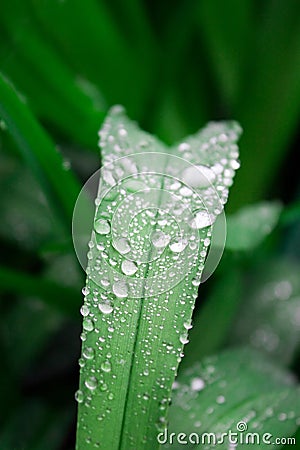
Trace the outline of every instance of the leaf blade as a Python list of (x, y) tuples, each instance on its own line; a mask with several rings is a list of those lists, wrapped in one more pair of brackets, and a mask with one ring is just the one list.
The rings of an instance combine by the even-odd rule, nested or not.
[[(228, 154), (227, 164), (237, 156), (236, 140), (241, 129), (234, 123), (212, 123), (194, 137), (189, 138), (173, 149), (172, 153), (166, 153), (166, 148), (152, 137), (138, 130), (123, 114), (119, 109), (115, 109), (105, 123), (100, 135), (103, 152), (104, 166), (98, 194), (98, 208), (95, 218), (95, 233), (92, 237), (85, 304), (88, 318), (84, 317), (84, 334), (83, 354), (93, 353), (92, 362), (85, 358), (82, 363), (79, 399), (79, 411), (77, 449), (82, 448), (86, 439), (94, 443), (105, 442), (106, 448), (117, 449), (141, 448), (152, 449), (157, 446), (156, 433), (164, 424), (172, 384), (181, 356), (182, 349), (187, 340), (187, 333), (207, 250), (210, 227), (210, 221), (203, 221), (203, 198), (211, 201), (212, 208), (220, 205), (220, 197), (212, 195), (211, 185), (198, 168), (195, 179), (191, 162), (206, 164), (206, 174), (216, 179), (216, 186), (222, 185), (221, 202), (226, 203), (229, 183), (225, 187), (224, 174), (214, 175), (208, 166), (212, 166)], [(160, 211), (168, 214), (180, 205), (182, 209), (179, 213), (183, 217), (181, 225), (193, 229), (192, 215), (187, 214), (188, 206), (201, 213), (193, 233), (199, 240), (199, 247), (190, 246), (178, 240), (179, 236), (170, 218), (163, 220)], [(101, 261), (101, 256), (118, 269), (123, 261), (122, 251), (137, 264), (138, 277), (131, 279), (125, 278)], [(200, 185), (203, 196), (187, 199), (192, 192), (188, 187), (188, 183)], [(175, 250), (181, 245), (190, 253), (184, 253), (186, 259), (173, 259), (177, 251), (170, 248), (175, 243)], [(130, 251), (125, 246), (117, 254), (119, 236), (130, 238)], [(175, 180), (180, 197), (170, 195)], [(88, 409), (90, 404), (101, 413), (98, 417)], [(177, 155), (187, 156), (187, 148), (190, 153), (190, 164)], [(156, 246), (152, 233), (160, 233)], [(183, 170), (185, 174), (182, 182), (177, 180)], [(115, 225), (119, 225), (118, 234), (114, 235)], [(128, 156), (138, 151), (133, 156), (134, 165)], [(165, 242), (160, 252), (160, 238)], [(105, 281), (106, 289), (101, 288), (101, 281)], [(97, 337), (100, 332), (100, 343), (97, 347)], [(123, 189), (117, 190), (121, 180)], [(172, 282), (172, 269), (176, 276)], [(125, 214), (119, 218), (120, 211)]]

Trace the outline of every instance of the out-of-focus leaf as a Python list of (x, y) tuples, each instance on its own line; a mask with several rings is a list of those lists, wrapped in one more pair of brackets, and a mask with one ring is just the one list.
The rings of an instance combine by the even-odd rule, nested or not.
[[(175, 382), (169, 419), (169, 432), (191, 434), (214, 433), (237, 432), (237, 424), (242, 421), (246, 423), (247, 432), (270, 433), (275, 437), (290, 436), (297, 430), (300, 413), (300, 389), (295, 387), (293, 377), (288, 373), (278, 368), (270, 362), (262, 354), (246, 349), (230, 349), (217, 356), (209, 357), (180, 374), (177, 381)], [(216, 448), (212, 445), (204, 446), (188, 443), (185, 448)], [(270, 448), (261, 441), (260, 445), (254, 445), (254, 449)], [(165, 447), (179, 449), (181, 447), (174, 438), (174, 445)], [(228, 449), (228, 440), (227, 443), (217, 445), (222, 449)]]
[(225, 2), (222, 0), (202, 0), (201, 2), (197, 2), (198, 6), (197, 11), (197, 19), (199, 30), (205, 46), (208, 52), (208, 57), (213, 69), (219, 90), (227, 107), (230, 109), (236, 104), (245, 67), (245, 63), (249, 53), (251, 40), (253, 36), (254, 20), (254, 8), (253, 1), (249, 0), (229, 0)]
[(36, 121), (29, 109), (21, 99), (8, 81), (0, 74), (0, 117), (5, 123), (9, 132), (16, 143), (20, 151), (38, 180), (44, 192), (49, 203), (58, 216), (69, 229), (74, 206), (80, 187), (74, 175), (63, 167), (63, 158), (55, 148), (48, 136)]
[(30, 172), (29, 168), (25, 167), (22, 162), (6, 155), (0, 150), (1, 165), (0, 188), (1, 192), (0, 201), (1, 218), (0, 225), (0, 234), (3, 239), (15, 243), (20, 247), (31, 251), (36, 250), (50, 240), (58, 240), (60, 230), (53, 216), (42, 191), (37, 181)]
[(257, 201), (264, 197), (270, 190), (270, 183), (274, 182), (276, 175), (281, 176), (281, 163), (286, 155), (286, 149), (296, 131), (300, 115), (300, 85), (299, 81), (300, 73), (300, 5), (298, 0), (283, 2), (277, 0), (268, 2), (264, 6), (260, 4), (261, 11), (258, 15), (258, 22), (255, 27), (257, 36), (253, 40), (253, 47), (248, 55), (248, 62), (242, 87), (237, 106), (232, 112), (234, 117), (238, 119), (245, 130), (241, 144), (241, 157), (242, 165), (236, 180), (229, 206), (233, 208), (239, 207), (243, 204)]
[[(239, 307), (242, 289), (242, 279), (241, 272), (238, 268), (233, 266), (231, 271), (226, 270), (215, 283), (210, 293), (194, 317), (193, 322), (193, 327), (190, 333), (190, 341), (185, 350), (185, 355), (179, 369), (181, 370), (192, 365), (195, 362), (200, 360), (205, 356), (212, 354), (218, 351), (226, 341), (230, 332), (233, 320)], [(227, 261), (228, 264), (234, 265), (232, 261)], [(200, 302), (201, 300), (201, 291), (200, 293)]]
[(240, 342), (260, 350), (273, 357), (275, 361), (279, 361), (286, 365), (290, 364), (299, 348), (300, 330), (300, 264), (287, 260), (283, 260), (279, 262), (263, 262), (253, 272), (248, 275), (248, 282), (245, 287), (245, 291), (242, 296), (243, 302), (234, 322), (229, 337), (230, 342)]
[(169, 12), (163, 31), (163, 41), (160, 56), (161, 61), (160, 65), (164, 69), (158, 71), (157, 76), (154, 80), (155, 85), (151, 91), (156, 93), (154, 100), (155, 104), (153, 115), (152, 126), (163, 140), (169, 144), (184, 137), (188, 133), (193, 132), (193, 126), (199, 128), (199, 123), (204, 125), (209, 119), (207, 91), (202, 72), (198, 73), (191, 71), (186, 72), (186, 68), (191, 62), (199, 59), (200, 63), (202, 54), (198, 55), (200, 48), (196, 55), (189, 47), (195, 29), (194, 20), (197, 5), (192, 2), (178, 2)]
[(76, 289), (51, 280), (44, 277), (31, 275), (5, 267), (0, 267), (0, 287), (2, 291), (14, 293), (41, 297), (43, 301), (59, 311), (74, 317), (77, 312), (79, 304), (79, 297)]
[(26, 26), (16, 32), (7, 19), (2, 17), (2, 21), (7, 28), (7, 37), (5, 41), (7, 48), (6, 54), (2, 57), (0, 68), (26, 96), (30, 105), (39, 118), (49, 123), (62, 134), (78, 145), (87, 146), (91, 148), (96, 148), (98, 128), (104, 117), (105, 104), (96, 88), (89, 89), (89, 84), (81, 81), (77, 82), (77, 78), (65, 64), (49, 43), (45, 42), (42, 34), (38, 34), (34, 28), (25, 22)]
[(94, 0), (86, 0), (83, 4), (82, 0), (74, 0), (70, 2), (55, 2), (47, 0), (42, 3), (36, 0), (30, 0), (34, 15), (41, 27), (56, 44), (56, 49), (73, 68), (75, 72), (92, 82), (104, 92), (108, 104), (122, 103), (128, 105), (130, 112), (136, 116), (137, 112), (142, 113), (145, 106), (145, 95), (148, 95), (147, 86), (152, 76), (153, 66), (149, 63), (146, 50), (143, 54), (136, 53), (133, 46), (128, 42), (118, 26), (105, 2)]
[(226, 249), (233, 250), (249, 250), (258, 246), (268, 234), (269, 235), (278, 222), (282, 207), (280, 203), (276, 202), (263, 202), (256, 204), (243, 207), (234, 214), (227, 216), (227, 230)]

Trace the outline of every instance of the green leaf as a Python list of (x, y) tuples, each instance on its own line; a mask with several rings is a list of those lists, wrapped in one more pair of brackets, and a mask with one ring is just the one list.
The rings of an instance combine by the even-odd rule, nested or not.
[(130, 106), (133, 114), (142, 113), (145, 107), (145, 95), (147, 91), (147, 86), (152, 75), (152, 67), (148, 58), (148, 53), (144, 50), (144, 54), (137, 53), (134, 47), (123, 34), (115, 18), (111, 13), (107, 4), (96, 0), (86, 0), (84, 4), (79, 0), (73, 0), (72, 4), (68, 2), (56, 3), (50, 0), (44, 1), (42, 5), (37, 0), (30, 0), (33, 14), (39, 25), (54, 41), (57, 50), (76, 72), (100, 88), (101, 92), (105, 92), (105, 100), (110, 104), (121, 102)]
[(36, 179), (35, 180), (29, 168), (25, 167), (22, 161), (7, 155), (4, 155), (1, 148), (0, 153), (1, 163), (0, 192), (1, 190), (0, 205), (2, 219), (0, 223), (0, 232), (1, 238), (14, 243), (23, 248), (32, 251), (36, 250), (50, 240), (58, 239), (60, 230), (54, 218)]
[[(234, 166), (238, 155), (236, 143), (241, 128), (235, 123), (211, 123), (197, 134), (170, 150), (153, 137), (141, 131), (126, 118), (121, 108), (117, 107), (109, 115), (100, 133), (104, 165), (99, 188), (94, 226), (90, 246), (87, 284), (83, 291), (85, 295), (83, 329), (80, 389), (77, 393), (79, 408), (77, 444), (78, 450), (84, 449), (87, 440), (95, 445), (99, 443), (109, 449), (153, 449), (157, 447), (156, 434), (164, 425), (172, 386), (190, 325), (193, 308), (210, 240), (211, 224), (222, 210), (220, 201), (225, 204), (231, 182), (224, 174), (222, 163), (228, 168)], [(198, 164), (198, 169), (190, 164)]]
[(300, 92), (299, 78), (300, 74), (300, 3), (296, 0), (292, 0), (284, 3), (279, 1), (264, 2), (264, 11), (260, 7), (258, 20), (255, 26), (256, 33), (252, 40), (252, 48), (248, 55), (248, 61), (242, 86), (243, 95), (240, 95), (234, 113), (246, 131), (241, 144), (241, 159), (243, 163), (231, 195), (230, 206), (236, 208), (241, 206), (241, 202), (251, 203), (262, 199), (268, 193), (277, 176), (282, 177), (281, 165), (286, 155), (286, 150), (297, 130), (300, 112), (299, 96)]
[(281, 261), (264, 261), (248, 274), (248, 279), (242, 296), (243, 302), (231, 329), (230, 342), (239, 342), (257, 349), (274, 358), (274, 360), (287, 365), (291, 363), (299, 350), (300, 324), (299, 318), (300, 304), (299, 264), (291, 260), (285, 259)]
[(253, 2), (246, 0), (242, 1), (236, 0), (229, 0), (225, 2), (221, 0), (204, 0), (198, 3), (197, 14), (199, 30), (202, 36), (204, 45), (208, 51), (208, 55), (218, 87), (227, 107), (231, 107), (236, 104), (245, 67), (245, 62), (249, 53), (249, 45), (253, 36), (254, 18), (254, 9)]
[(248, 250), (257, 247), (263, 240), (266, 236), (270, 234), (273, 229), (277, 225), (282, 208), (281, 204), (277, 202), (262, 202), (260, 203), (244, 207), (234, 214), (227, 216), (227, 231), (226, 248), (230, 250)]
[[(300, 390), (294, 387), (294, 378), (287, 372), (268, 361), (264, 355), (246, 348), (240, 349), (230, 349), (216, 356), (206, 358), (180, 374), (173, 387), (172, 405), (170, 409), (168, 435), (173, 432), (177, 435), (181, 432), (186, 434), (195, 433), (199, 435), (205, 432), (219, 434), (230, 431), (237, 432), (237, 425), (240, 421), (247, 423), (247, 432), (270, 433), (275, 437), (290, 436), (297, 430), (298, 418), (300, 414)], [(165, 447), (177, 449), (182, 447), (174, 439), (174, 445)], [(269, 447), (262, 442), (258, 446), (254, 445), (255, 450)], [(227, 443), (217, 445), (223, 449), (228, 449), (228, 440)], [(186, 448), (204, 447), (189, 443)]]
[(73, 209), (79, 190), (79, 185), (74, 175), (63, 167), (63, 158), (55, 148), (50, 139), (37, 122), (27, 106), (7, 80), (0, 73), (0, 117), (5, 123), (9, 132), (14, 140), (19, 150), (39, 182), (49, 203), (58, 216), (62, 221), (64, 225), (70, 227)]

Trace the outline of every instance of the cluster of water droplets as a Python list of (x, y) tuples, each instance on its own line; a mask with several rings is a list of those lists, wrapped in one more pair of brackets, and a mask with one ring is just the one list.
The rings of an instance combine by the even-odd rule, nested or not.
[[(117, 422), (116, 413), (122, 416), (126, 407), (130, 412), (130, 423), (123, 423), (124, 438), (130, 448), (136, 448), (135, 435), (142, 420), (151, 427), (154, 419), (158, 431), (166, 427), (165, 415), (170, 402), (170, 390), (181, 358), (183, 346), (188, 342), (188, 331), (191, 327), (191, 316), (212, 234), (212, 227), (217, 217), (222, 211), (234, 173), (238, 167), (236, 142), (239, 132), (238, 125), (212, 124), (198, 136), (179, 145), (171, 156), (165, 147), (124, 118), (121, 109), (116, 107), (100, 132), (100, 145), (102, 149), (103, 165), (97, 198), (93, 233), (89, 243), (87, 275), (87, 284), (83, 291), (85, 298), (81, 311), (83, 318), (81, 370), (81, 385), (76, 394), (77, 401), (85, 407), (85, 413), (80, 415), (79, 428), (91, 445), (100, 445), (105, 432), (98, 423), (111, 424)], [(89, 407), (100, 435), (91, 437), (91, 428), (84, 423)], [(135, 385), (127, 392), (129, 376)], [(100, 403), (102, 413), (97, 414)]]

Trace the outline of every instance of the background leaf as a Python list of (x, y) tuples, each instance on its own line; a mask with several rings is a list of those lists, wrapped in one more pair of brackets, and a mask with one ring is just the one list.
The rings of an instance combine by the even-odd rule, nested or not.
[[(274, 437), (288, 436), (293, 434), (297, 428), (297, 417), (299, 417), (299, 390), (293, 386), (293, 376), (277, 368), (262, 355), (245, 349), (230, 349), (220, 355), (207, 358), (181, 373), (174, 386), (173, 402), (170, 411), (170, 418), (169, 433), (173, 432), (178, 433), (182, 432), (188, 435), (194, 432), (201, 434), (206, 432), (215, 433), (223, 433), (229, 430), (236, 431), (237, 424), (241, 421), (247, 422), (249, 432), (270, 432)], [(254, 445), (254, 448), (268, 448), (262, 442), (258, 445)], [(193, 448), (198, 447), (189, 443), (186, 448)], [(219, 447), (228, 449), (228, 442)], [(181, 446), (175, 444), (175, 449)], [(208, 445), (208, 449), (214, 447)]]

